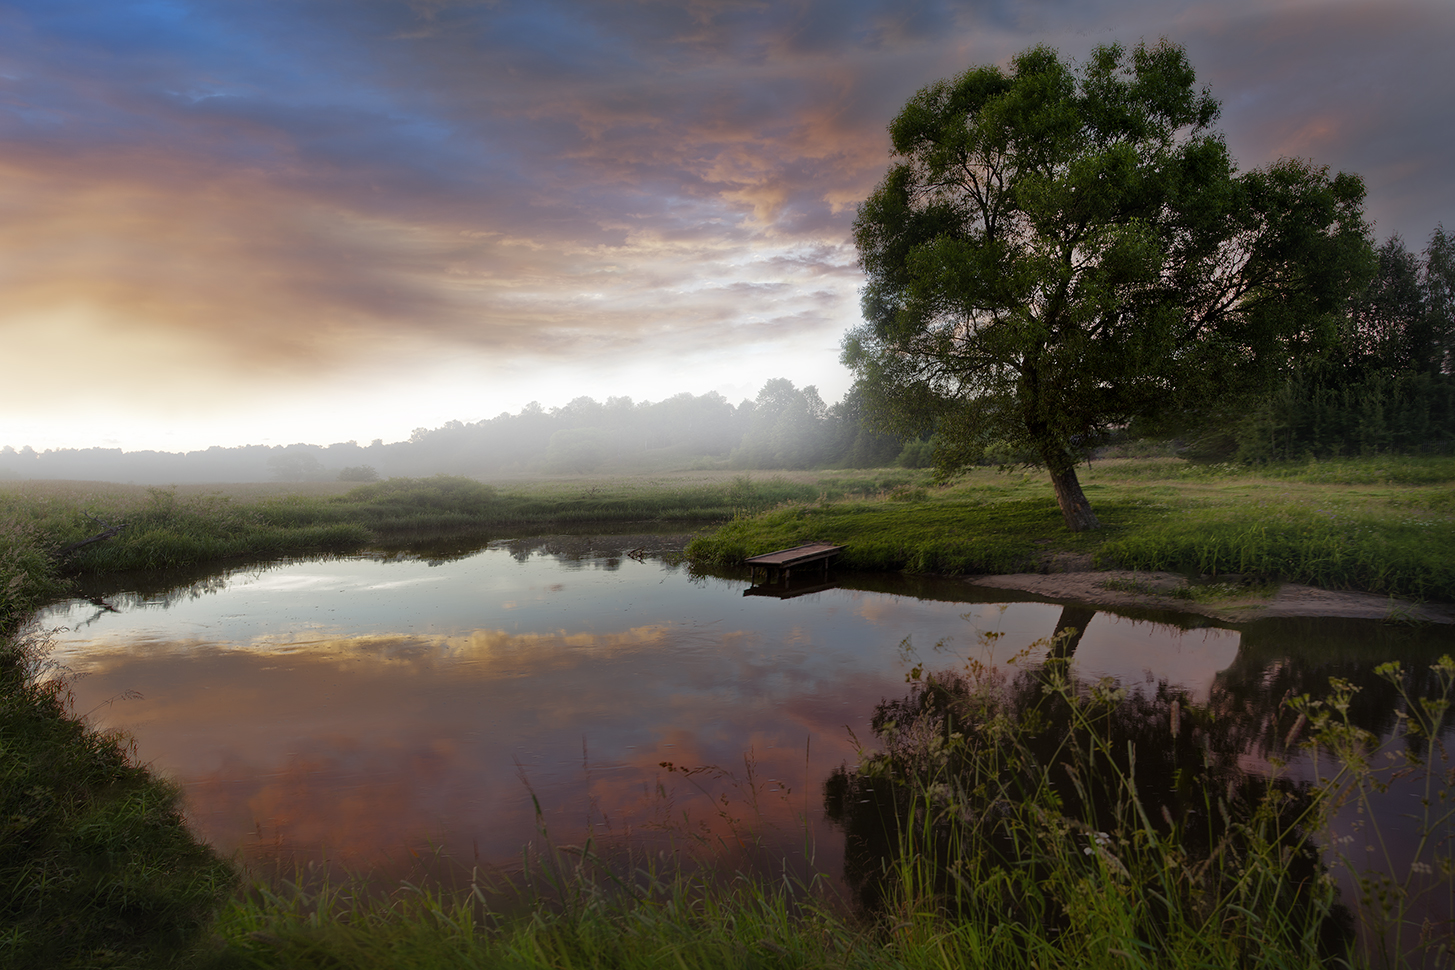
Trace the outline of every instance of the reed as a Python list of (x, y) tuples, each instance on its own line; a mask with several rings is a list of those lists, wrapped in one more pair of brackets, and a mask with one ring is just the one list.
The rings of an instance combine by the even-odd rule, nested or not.
[[(1373, 763), (1370, 738), (1347, 724), (1348, 685), (1335, 683), (1325, 699), (1291, 698), (1267, 772), (1250, 771), (1228, 714), (1163, 687), (1151, 695), (1130, 693), (1114, 683), (1078, 684), (1054, 656), (1050, 664), (1014, 679), (973, 665), (966, 672), (917, 673), (909, 697), (882, 705), (873, 722), (880, 745), (837, 773), (826, 790), (826, 809), (844, 827), (849, 849), (845, 870), (859, 906), (849, 909), (817, 883), (603, 859), (592, 842), (557, 847), (546, 836), (509, 879), (470, 870), (468, 884), (446, 891), (406, 882), (383, 894), (358, 884), (303, 879), (255, 891), (231, 904), (219, 921), (218, 965), (257, 967), (733, 967), (1286, 968), (1439, 966), (1454, 954), (1449, 926), (1420, 921), (1411, 901), (1439, 893), (1452, 914), (1447, 770), (1442, 750), (1429, 743), (1390, 770)], [(1337, 810), (1388, 783), (1388, 771), (1431, 772), (1419, 847), (1401, 866), (1363, 875), (1366, 900), (1342, 901), (1327, 868)], [(1443, 734), (1455, 667), (1446, 656), (1418, 690), (1393, 666), (1381, 672), (1401, 684), (1411, 716), (1403, 731), (1431, 742)], [(1295, 755), (1329, 765), (1311, 782), (1296, 781), (1279, 767)]]
[[(1164, 685), (1152, 697), (1129, 693), (1114, 683), (1075, 684), (1050, 644), (1051, 662), (1012, 681), (981, 669), (926, 676), (904, 701), (882, 704), (873, 723), (883, 746), (835, 777), (830, 805), (868, 857), (850, 861), (861, 897), (911, 934), (921, 929), (959, 941), (962, 965), (1234, 967), (1443, 967), (1455, 956), (1455, 851), (1450, 764), (1441, 740), (1455, 691), (1455, 662), (1444, 655), (1418, 683), (1393, 663), (1378, 669), (1403, 698), (1403, 716), (1383, 759), (1378, 738), (1350, 722), (1351, 684), (1334, 680), (1327, 698), (1289, 698), (1264, 772), (1247, 769), (1245, 741), (1216, 704), (1200, 707)], [(1376, 812), (1373, 800), (1400, 778), (1418, 781), (1419, 808), (1412, 817)], [(1358, 842), (1389, 848), (1382, 859), (1357, 861), (1346, 850), (1349, 805)], [(1293, 757), (1314, 766), (1313, 781), (1297, 780), (1284, 769)], [(1330, 865), (1352, 873), (1353, 896), (1340, 897)]]
[[(426, 479), (394, 479), (358, 487), (343, 495), (290, 494), (237, 502), (227, 495), (180, 493), (177, 489), (97, 490), (19, 488), (0, 492), (0, 578), (37, 568), (33, 560), (99, 533), (105, 526), (124, 525), (116, 536), (79, 548), (64, 557), (65, 570), (91, 574), (172, 568), (220, 560), (355, 550), (385, 543), (531, 527), (547, 529), (586, 523), (658, 522), (703, 523), (759, 511), (785, 502), (808, 500), (822, 493), (817, 485), (780, 478), (757, 480), (742, 475), (731, 481), (689, 485), (648, 481), (580, 485), (558, 483), (510, 492), (460, 477), (438, 476)], [(17, 600), (18, 611), (30, 608)]]

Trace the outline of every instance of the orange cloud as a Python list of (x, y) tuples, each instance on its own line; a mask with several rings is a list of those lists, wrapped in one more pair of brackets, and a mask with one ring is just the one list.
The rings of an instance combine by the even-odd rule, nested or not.
[[(125, 4), (30, 9), (5, 21), (14, 41), (0, 75), (1, 268), (0, 337), (30, 360), (68, 359), (93, 403), (267, 394), (295, 402), (317, 389), (347, 390), (387, 371), (414, 400), (449, 382), (460, 394), (513, 368), (560, 375), (574, 367), (635, 377), (644, 362), (695, 360), (705, 373), (733, 368), (732, 384), (761, 383), (765, 361), (813, 356), (817, 371), (836, 371), (837, 339), (856, 318), (859, 277), (849, 232), (855, 208), (888, 164), (886, 123), (919, 86), (1043, 41), (1083, 57), (1093, 43), (1166, 35), (1188, 45), (1194, 65), (1225, 104), (1223, 126), (1245, 167), (1293, 153), (1365, 174), (1380, 227), (1420, 236), (1455, 200), (1448, 177), (1455, 135), (1432, 121), (1455, 93), (1448, 72), (1430, 72), (1455, 34), (1449, 4), (1348, 2), (1156, 5), (894, 4), (399, 3), (360, 0), (345, 18), (327, 6), (218, 5), (178, 19)], [(34, 409), (45, 385), (27, 375), (0, 394), (12, 414)]]

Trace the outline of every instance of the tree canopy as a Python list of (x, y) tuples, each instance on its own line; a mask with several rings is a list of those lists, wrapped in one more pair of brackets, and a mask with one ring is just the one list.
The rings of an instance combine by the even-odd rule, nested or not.
[(1076, 531), (1098, 526), (1076, 477), (1075, 464), (1112, 429), (1144, 416), (1193, 404), (1278, 375), (1302, 351), (1325, 342), (1372, 266), (1361, 179), (1293, 158), (1240, 174), (1215, 123), (1220, 106), (1197, 81), (1183, 49), (1164, 40), (1154, 46), (1100, 46), (1079, 66), (1043, 45), (1016, 55), (1009, 69), (982, 65), (918, 91), (889, 126), (895, 162), (859, 211), (854, 232), (867, 282), (863, 295), (864, 322), (847, 336), (843, 355), (866, 399), (887, 424), (916, 432), (932, 420), (941, 444), (936, 460), (946, 471), (975, 459), (993, 441), (1027, 450), (1048, 468), (1067, 526)]
[(1184, 454), (1199, 460), (1268, 461), (1386, 452), (1447, 453), (1455, 450), (1455, 377), (1451, 364), (1455, 341), (1455, 311), (1449, 295), (1455, 291), (1455, 238), (1438, 225), (1421, 255), (1411, 252), (1395, 234), (1376, 249), (1374, 273), (1367, 286), (1353, 299), (1329, 349), (1299, 362), (1269, 391), (1198, 412), (1182, 412), (1162, 421), (1138, 422), (1134, 431), (1155, 436), (1174, 432), (1182, 441)]

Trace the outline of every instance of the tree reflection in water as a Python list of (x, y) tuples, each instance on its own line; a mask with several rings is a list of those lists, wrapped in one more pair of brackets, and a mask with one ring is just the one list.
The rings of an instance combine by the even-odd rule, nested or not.
[[(856, 769), (839, 768), (825, 783), (825, 812), (846, 831), (845, 876), (862, 906), (874, 912), (927, 905), (1044, 935), (1084, 931), (1088, 922), (1132, 920), (1136, 937), (1158, 948), (1171, 936), (1214, 931), (1240, 949), (1276, 937), (1279, 946), (1336, 954), (1352, 939), (1352, 916), (1337, 901), (1310, 830), (1315, 799), (1308, 784), (1248, 767), (1249, 719), (1227, 716), (1246, 699), (1234, 690), (1215, 691), (1209, 705), (1194, 705), (1186, 692), (1163, 683), (1145, 694), (1105, 680), (1094, 684), (1074, 679), (1069, 662), (1094, 610), (1067, 607), (1041, 666), (1012, 676), (972, 663), (964, 672), (912, 673), (908, 696), (878, 704), (871, 724), (882, 750), (863, 754)], [(1271, 711), (1251, 734), (1270, 739), (1279, 717)]]

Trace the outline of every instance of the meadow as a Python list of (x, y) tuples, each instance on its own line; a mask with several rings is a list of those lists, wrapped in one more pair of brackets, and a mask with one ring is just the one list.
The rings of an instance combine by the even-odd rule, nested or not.
[(1254, 584), (1284, 581), (1441, 601), (1455, 600), (1455, 558), (1447, 554), (1455, 539), (1455, 459), (1383, 458), (1264, 467), (1196, 465), (1175, 459), (1120, 459), (1096, 462), (1080, 474), (1084, 489), (1103, 525), (1100, 530), (1075, 534), (1065, 530), (1044, 474), (977, 469), (944, 485), (906, 483), (876, 494), (793, 503), (759, 514), (741, 516), (688, 546), (688, 558), (704, 564), (731, 566), (748, 557), (814, 539), (846, 545), (840, 564), (848, 568), (965, 574), (1093, 568), (1165, 570), (1210, 577), (1232, 574)]
[[(1105, 529), (1066, 534), (1043, 475), (980, 468), (946, 485), (919, 471), (807, 472), (763, 477), (692, 472), (644, 479), (559, 479), (532, 487), (443, 477), (362, 485), (153, 488), (75, 483), (0, 483), (0, 748), (5, 754), (0, 794), (0, 873), (6, 884), (0, 967), (942, 967), (1213, 967), (1432, 966), (1451, 957), (1449, 928), (1413, 926), (1407, 916), (1419, 893), (1455, 894), (1449, 847), (1451, 770), (1439, 740), (1455, 688), (1455, 667), (1445, 658), (1415, 680), (1396, 666), (1380, 669), (1405, 694), (1403, 759), (1384, 767), (1367, 758), (1376, 740), (1348, 722), (1349, 692), (1288, 700), (1271, 764), (1304, 751), (1321, 767), (1312, 782), (1239, 780), (1238, 799), (1207, 741), (1221, 716), (1173, 695), (1139, 707), (1107, 685), (1076, 685), (1050, 671), (1032, 694), (1018, 693), (986, 670), (923, 676), (837, 796), (843, 813), (858, 785), (880, 787), (891, 843), (873, 878), (874, 905), (857, 904), (790, 879), (599, 857), (590, 840), (561, 845), (544, 832), (512, 873), (463, 872), (459, 886), (402, 883), (392, 891), (314, 876), (257, 884), (189, 836), (177, 790), (138, 765), (125, 739), (94, 733), (68, 707), (64, 680), (45, 678), (45, 635), (26, 624), (36, 607), (64, 593), (70, 576), (269, 556), (344, 552), (453, 534), (614, 523), (657, 523), (699, 532), (687, 555), (702, 565), (732, 566), (746, 556), (813, 538), (845, 543), (847, 567), (961, 573), (1090, 565), (1232, 574), (1442, 600), (1455, 599), (1455, 459), (1380, 458), (1247, 469), (1150, 458), (1096, 462), (1082, 478)], [(1368, 886), (1381, 936), (1355, 950), (1329, 881), (1296, 866), (1339, 808), (1376, 792), (1390, 770), (1426, 777), (1420, 868)], [(1126, 758), (1128, 725), (1173, 738), (1191, 801), (1160, 813)], [(58, 556), (57, 551), (119, 524), (117, 534)], [(1196, 819), (1223, 819), (1213, 831), (1199, 829)]]
[(1192, 575), (1238, 575), (1263, 583), (1285, 581), (1439, 601), (1455, 600), (1455, 560), (1446, 553), (1455, 541), (1455, 458), (1385, 457), (1258, 467), (1197, 465), (1169, 457), (1101, 460), (1083, 469), (1081, 481), (1104, 528), (1076, 535), (1065, 530), (1043, 473), (973, 468), (945, 485), (915, 470), (786, 472), (769, 475), (693, 472), (622, 478), (559, 478), (526, 485), (441, 476), (357, 485), (315, 483), (164, 488), (64, 482), (0, 483), (0, 585), (27, 570), (35, 587), (39, 549), (56, 550), (122, 524), (116, 536), (67, 552), (64, 571), (83, 574), (168, 568), (232, 559), (352, 551), (371, 546), (403, 547), (441, 537), (531, 529), (620, 528), (632, 522), (699, 534), (686, 553), (702, 566), (732, 567), (749, 556), (819, 538), (848, 546), (842, 567), (958, 575), (1077, 567), (1180, 571)]

